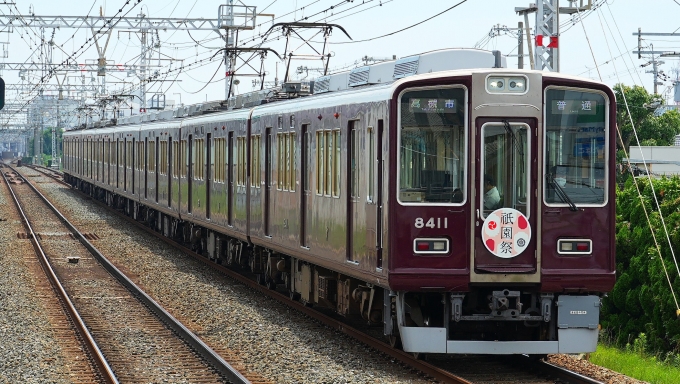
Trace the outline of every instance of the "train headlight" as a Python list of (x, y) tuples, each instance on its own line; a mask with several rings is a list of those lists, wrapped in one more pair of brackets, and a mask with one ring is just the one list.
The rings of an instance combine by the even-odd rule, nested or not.
[(505, 85), (506, 83), (504, 78), (494, 77), (489, 77), (487, 80), (487, 90), (492, 93), (496, 93), (501, 92), (505, 90)]
[(514, 94), (523, 94), (527, 92), (528, 86), (528, 79), (523, 76), (508, 76), (506, 77), (494, 76), (487, 77), (486, 86), (487, 92), (491, 93)]

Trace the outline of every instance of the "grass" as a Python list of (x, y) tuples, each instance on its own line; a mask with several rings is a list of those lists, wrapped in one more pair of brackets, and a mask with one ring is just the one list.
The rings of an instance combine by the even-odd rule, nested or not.
[(661, 361), (656, 356), (648, 356), (643, 353), (623, 350), (600, 343), (596, 352), (590, 355), (590, 361), (595, 364), (605, 367), (628, 376), (654, 384), (676, 384), (680, 382), (680, 367)]

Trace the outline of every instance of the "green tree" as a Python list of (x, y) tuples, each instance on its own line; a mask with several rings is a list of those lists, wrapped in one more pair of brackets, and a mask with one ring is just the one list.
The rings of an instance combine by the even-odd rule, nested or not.
[[(649, 94), (644, 87), (636, 86), (631, 87), (618, 83), (614, 88), (617, 101), (617, 124), (621, 132), (623, 143), (623, 148), (618, 140), (616, 145), (619, 150), (625, 148), (628, 151), (631, 144), (636, 145), (632, 123), (634, 124), (641, 144), (654, 144), (661, 146), (672, 145), (675, 135), (680, 134), (680, 113), (676, 110), (671, 110), (656, 116), (654, 105), (663, 105), (663, 98), (659, 95)], [(624, 94), (628, 107), (624, 101)]]
[[(51, 156), (52, 152), (52, 127), (46, 127), (42, 132), (42, 136), (43, 144), (42, 153), (45, 155)], [(57, 136), (57, 156), (61, 156), (62, 151), (61, 150), (62, 136), (63, 130), (61, 129), (56, 130)]]
[[(642, 197), (639, 196), (636, 188), (631, 179), (627, 181), (624, 190), (617, 190), (616, 248), (617, 256), (617, 282), (611, 293), (603, 301), (602, 326), (613, 334), (615, 340), (623, 347), (643, 333), (646, 335), (646, 345), (655, 352), (680, 351), (680, 321), (676, 315), (676, 308), (664, 270), (665, 266), (676, 294), (680, 294), (680, 281), (670, 247), (660, 218), (659, 209), (663, 215), (671, 245), (676, 257), (680, 258), (680, 178), (676, 176), (672, 178), (653, 179), (654, 193), (646, 177), (638, 179)], [(661, 249), (661, 260), (658, 252), (643, 208), (643, 204), (647, 211), (654, 233)]]

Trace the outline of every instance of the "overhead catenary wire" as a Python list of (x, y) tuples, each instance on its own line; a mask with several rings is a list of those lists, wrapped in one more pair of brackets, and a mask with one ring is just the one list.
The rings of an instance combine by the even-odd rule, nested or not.
[[(89, 48), (94, 45), (96, 37), (94, 36), (86, 40), (86, 41), (81, 47), (74, 52), (65, 60), (60, 64), (53, 68), (45, 75), (41, 77), (40, 81), (36, 83), (34, 87), (30, 90), (30, 94), (34, 92), (53, 77), (57, 69), (64, 66), (72, 60), (77, 59), (81, 55)], [(118, 16), (129, 3), (135, 0), (127, 0), (114, 16), (110, 18), (107, 24), (110, 24), (109, 30), (111, 30), (119, 21), (136, 7), (143, 0), (137, 0), (127, 12), (123, 16)], [(20, 112), (30, 104), (39, 95), (36, 94), (15, 111), (7, 116), (8, 119)], [(100, 34), (105, 27), (102, 27), (96, 32)], [(113, 22), (116, 17), (118, 17), (117, 21)], [(89, 41), (89, 46), (85, 47), (88, 43)]]
[(579, 7), (576, 4), (577, 13), (578, 17), (588, 44), (593, 60), (593, 61), (596, 66), (596, 67), (600, 81), (602, 81), (602, 77), (599, 68), (599, 66), (595, 57), (590, 40), (586, 31), (585, 28)]
[(419, 22), (398, 30), (383, 35), (361, 40), (357, 40), (346, 42), (332, 42), (328, 44), (351, 44), (375, 40), (393, 35), (407, 30), (415, 27), (433, 19), (450, 11), (456, 8), (468, 0), (463, 0), (458, 3), (430, 17)]

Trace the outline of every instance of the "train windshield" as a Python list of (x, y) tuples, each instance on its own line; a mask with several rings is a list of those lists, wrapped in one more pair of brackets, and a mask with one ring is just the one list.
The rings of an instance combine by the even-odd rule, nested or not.
[(545, 182), (544, 197), (546, 204), (568, 205), (574, 208), (580, 205), (603, 205), (605, 201), (607, 152), (606, 128), (607, 104), (604, 96), (600, 93), (562, 89), (548, 89), (546, 93), (545, 130)]
[(528, 204), (529, 177), (530, 145), (529, 125), (522, 123), (511, 123), (504, 119), (499, 123), (486, 123), (482, 128), (483, 178), (480, 180), (484, 193), (480, 196), (485, 218), (488, 213), (503, 207), (514, 208), (529, 217)]
[(462, 88), (447, 88), (443, 89), (428, 89), (408, 91), (402, 94), (400, 100), (400, 149), (399, 172), (399, 201), (403, 203), (424, 203), (457, 204), (463, 203), (465, 199), (464, 175), (466, 160), (465, 105), (466, 90)]

